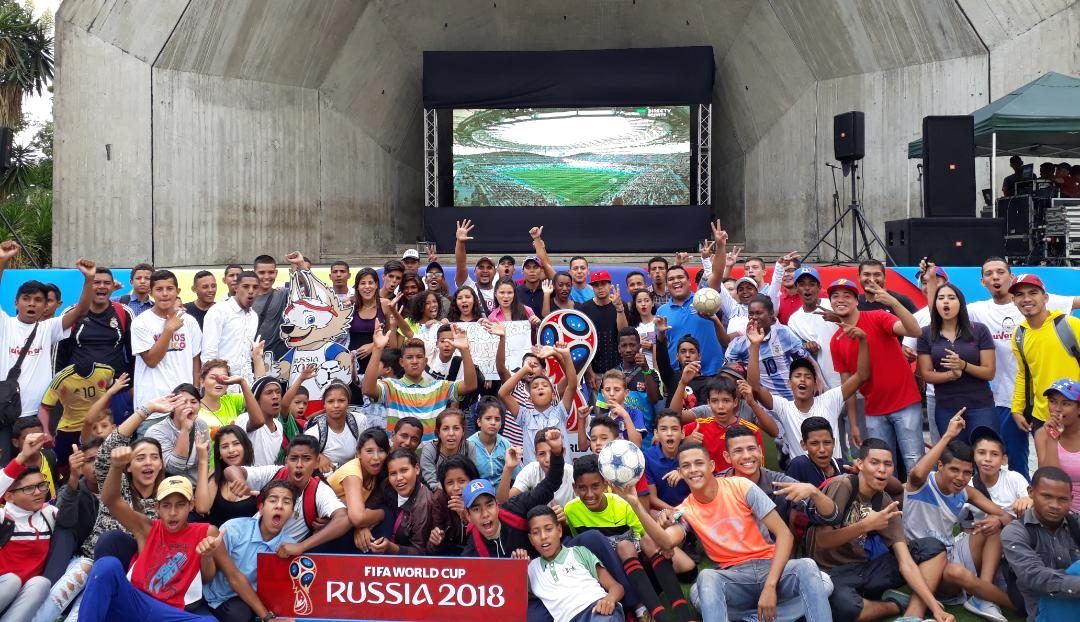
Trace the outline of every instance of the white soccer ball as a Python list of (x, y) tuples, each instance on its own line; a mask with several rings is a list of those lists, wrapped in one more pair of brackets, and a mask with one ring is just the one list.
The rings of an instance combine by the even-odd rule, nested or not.
[(600, 473), (607, 481), (616, 486), (622, 487), (637, 482), (644, 472), (645, 464), (645, 458), (639, 447), (630, 441), (622, 439), (616, 439), (602, 449), (598, 458)]
[(693, 306), (699, 315), (708, 316), (713, 316), (721, 309), (721, 298), (719, 293), (714, 289), (708, 287), (704, 287), (697, 290), (693, 299)]

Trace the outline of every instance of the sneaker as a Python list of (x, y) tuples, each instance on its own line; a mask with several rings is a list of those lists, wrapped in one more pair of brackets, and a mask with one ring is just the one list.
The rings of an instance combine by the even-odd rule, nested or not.
[(973, 596), (965, 601), (963, 605), (964, 609), (976, 615), (995, 622), (1007, 622), (1007, 618), (1002, 613), (999, 607), (994, 603), (976, 598)]
[[(925, 622), (922, 618), (915, 616), (902, 616), (894, 618), (893, 622)], [(932, 618), (930, 622), (933, 622)]]
[(898, 590), (888, 589), (882, 595), (881, 600), (884, 602), (890, 602), (897, 605), (901, 614), (905, 612), (912, 598), (907, 594)]
[(638, 621), (639, 622), (655, 622), (653, 618), (645, 606), (639, 606), (635, 611), (635, 615)]

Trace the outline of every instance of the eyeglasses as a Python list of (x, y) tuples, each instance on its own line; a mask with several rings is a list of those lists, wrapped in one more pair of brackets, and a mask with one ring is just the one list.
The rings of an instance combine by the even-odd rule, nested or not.
[(40, 492), (48, 492), (50, 486), (48, 482), (44, 481), (39, 483), (10, 489), (13, 492), (27, 494), (33, 494), (35, 491)]

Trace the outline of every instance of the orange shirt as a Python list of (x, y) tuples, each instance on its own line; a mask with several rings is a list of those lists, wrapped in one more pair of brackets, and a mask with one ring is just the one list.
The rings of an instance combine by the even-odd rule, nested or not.
[(677, 509), (682, 512), (682, 519), (699, 537), (708, 556), (723, 569), (751, 560), (773, 558), (775, 546), (766, 539), (759, 522), (770, 512), (775, 510), (775, 504), (753, 483), (742, 477), (716, 478), (719, 490), (715, 498), (709, 503), (701, 503), (692, 493)]

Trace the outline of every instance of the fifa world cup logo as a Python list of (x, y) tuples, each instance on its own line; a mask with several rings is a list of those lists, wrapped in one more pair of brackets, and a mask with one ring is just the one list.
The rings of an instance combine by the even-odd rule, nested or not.
[(293, 559), (290, 564), (289, 571), (293, 586), (294, 598), (293, 610), (295, 615), (307, 616), (313, 612), (313, 603), (309, 591), (316, 577), (317, 571), (315, 562), (307, 556), (301, 556)]

